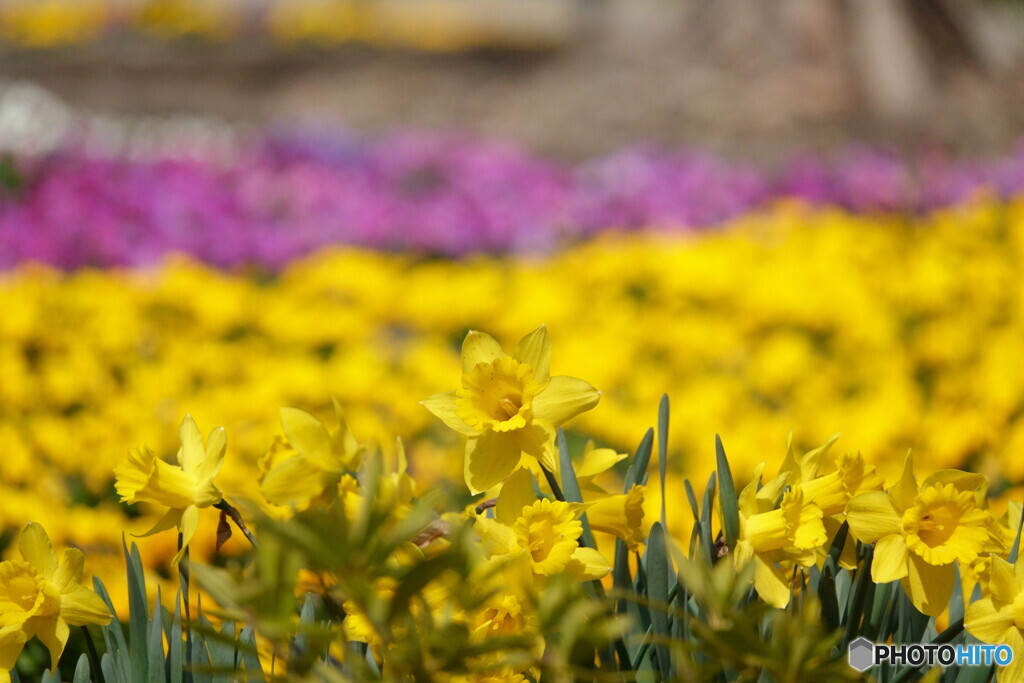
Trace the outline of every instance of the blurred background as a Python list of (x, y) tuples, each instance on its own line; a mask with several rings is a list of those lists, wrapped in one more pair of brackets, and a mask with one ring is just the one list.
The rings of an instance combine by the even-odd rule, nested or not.
[[(862, 452), (888, 478), (913, 448), (920, 470), (959, 466), (988, 473), (997, 495), (1011, 495), (1024, 480), (1024, 69), (1024, 3), (1002, 0), (0, 0), (0, 547), (31, 519), (42, 522), (56, 542), (90, 549), (89, 568), (119, 590), (121, 535), (149, 528), (161, 511), (124, 507), (113, 490), (113, 468), (129, 448), (145, 446), (173, 458), (179, 421), (190, 412), (204, 431), (226, 425), (230, 449), (219, 482), (229, 499), (259, 499), (260, 459), (279, 432), (278, 406), (304, 407), (333, 426), (332, 396), (344, 405), (356, 436), (389, 452), (401, 434), (419, 487), (446, 486), (461, 497), (462, 443), (417, 403), (460, 384), (459, 346), (468, 328), (491, 332), (506, 347), (543, 322), (554, 340), (553, 373), (583, 377), (603, 391), (601, 405), (567, 426), (574, 454), (588, 441), (630, 452), (655, 420), (662, 393), (672, 400), (668, 529), (685, 540), (690, 522), (679, 483), (685, 475), (701, 487), (713, 465), (713, 435), (721, 434), (739, 481), (764, 459), (774, 473), (792, 429), (795, 448), (809, 449), (842, 431), (837, 449)], [(165, 533), (141, 541), (148, 566), (165, 578), (176, 539)], [(195, 555), (215, 557), (215, 520), (204, 518)], [(656, 511), (662, 494), (652, 481), (646, 503)]]
[(1002, 154), (1020, 133), (1024, 100), (1022, 6), (1012, 0), (928, 0), (870, 1), (766, 0), (752, 6), (739, 0), (279, 0), (5, 0), (0, 7), (3, 75), (3, 143), (10, 147), (31, 130), (22, 109), (31, 108), (41, 135), (53, 137), (53, 119), (75, 113), (127, 124), (163, 117), (206, 122), (212, 130), (250, 131), (270, 124), (307, 122), (378, 134), (405, 127), (467, 132), (519, 142), (535, 152), (576, 161), (644, 140), (669, 145), (698, 145), (732, 156), (772, 164), (795, 149), (836, 150), (853, 140), (913, 151), (934, 146), (957, 153)]

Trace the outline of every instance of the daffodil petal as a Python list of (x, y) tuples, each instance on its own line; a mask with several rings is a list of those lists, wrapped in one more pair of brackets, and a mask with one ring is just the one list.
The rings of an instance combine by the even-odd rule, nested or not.
[(998, 644), (1003, 643), (1007, 630), (1014, 627), (1014, 619), (1012, 606), (1008, 606), (1001, 610), (996, 608), (993, 601), (989, 596), (968, 604), (965, 615), (965, 628), (969, 633), (983, 642), (991, 644)]
[(499, 432), (487, 431), (477, 437), (469, 439), (467, 443), (464, 467), (464, 475), (467, 486), (474, 495), (484, 491), (504, 481), (511, 473), (519, 462), (522, 450), (516, 432)]
[(585, 547), (577, 547), (566, 566), (566, 570), (570, 576), (580, 581), (600, 579), (611, 572), (611, 566), (606, 558), (597, 550)]
[(482, 541), (485, 552), (490, 556), (510, 554), (518, 548), (514, 531), (509, 527), (493, 519), (482, 517), (478, 517), (474, 526)]
[(990, 576), (988, 585), (989, 591), (994, 599), (1003, 603), (1013, 603), (1018, 592), (1018, 586), (1013, 565), (999, 557), (992, 555), (990, 567)]
[(759, 556), (755, 555), (754, 560), (755, 564), (754, 579), (755, 589), (762, 600), (776, 608), (783, 608), (790, 602), (790, 584), (780, 569), (773, 564), (769, 564)]
[(512, 433), (517, 439), (521, 451), (536, 458), (541, 465), (550, 472), (557, 474), (559, 470), (557, 459), (555, 455), (555, 429), (550, 425), (536, 419), (532, 424), (525, 428)]
[(62, 596), (60, 611), (61, 616), (70, 626), (81, 626), (89, 624), (104, 625), (110, 623), (112, 617), (104, 601), (90, 589), (83, 586)]
[(54, 573), (51, 582), (58, 591), (63, 594), (68, 593), (78, 588), (82, 582), (84, 571), (85, 556), (78, 548), (65, 548), (62, 561)]
[(505, 355), (497, 341), (486, 333), (475, 331), (470, 331), (465, 338), (462, 347), (462, 374), (467, 374), (471, 371), (480, 363), (492, 363), (495, 359)]
[(871, 569), (871, 578), (876, 583), (887, 583), (904, 578), (907, 574), (908, 550), (903, 536), (899, 534), (891, 534), (877, 541), (874, 552)]
[(532, 406), (535, 418), (546, 421), (557, 427), (574, 417), (596, 406), (600, 399), (600, 392), (587, 382), (581, 379), (565, 376), (551, 377), (547, 387), (534, 398)]
[(913, 470), (913, 454), (908, 452), (905, 460), (903, 473), (901, 477), (888, 491), (891, 503), (895, 510), (900, 514), (913, 505), (919, 489)]
[(618, 453), (615, 449), (609, 448), (596, 448), (585, 452), (581, 461), (576, 468), (576, 474), (578, 479), (595, 476), (612, 468), (616, 464), (629, 456), (624, 453)]
[(20, 654), (29, 636), (21, 629), (20, 625), (12, 625), (14, 624), (0, 628), (0, 671), (13, 669)]
[(511, 526), (522, 513), (523, 508), (533, 504), (537, 499), (534, 489), (534, 480), (528, 469), (518, 468), (510, 475), (503, 485), (495, 507), (495, 518), (503, 524)]
[(435, 416), (441, 420), (450, 428), (457, 432), (466, 436), (474, 436), (480, 433), (476, 428), (470, 426), (458, 416), (455, 391), (434, 395), (420, 403)]
[(855, 495), (846, 506), (846, 518), (851, 531), (858, 540), (867, 543), (874, 542), (885, 536), (899, 532), (899, 519), (886, 493), (878, 491)]
[(195, 476), (181, 467), (175, 466), (157, 458), (154, 462), (154, 467), (147, 485), (135, 494), (138, 501), (149, 502), (173, 508), (183, 509), (195, 502), (197, 491), (197, 482)]
[(300, 454), (323, 467), (329, 465), (328, 459), (331, 453), (331, 440), (328, 431), (320, 421), (308, 412), (295, 408), (282, 407), (279, 411), (282, 428), (290, 444)]
[(183, 558), (188, 546), (195, 534), (198, 527), (199, 515), (199, 510), (194, 506), (190, 506), (183, 511), (180, 529), (181, 529), (181, 547), (172, 560), (171, 566), (177, 566)]
[(198, 427), (191, 415), (186, 415), (179, 428), (179, 435), (181, 446), (178, 452), (178, 461), (183, 470), (190, 473), (195, 472), (205, 456), (205, 449), (203, 445), (202, 437)]
[(169, 529), (179, 527), (181, 520), (182, 510), (173, 508), (167, 511), (163, 517), (155, 523), (153, 527), (146, 532), (135, 537), (146, 537)]
[(225, 427), (220, 427), (211, 431), (207, 441), (204, 457), (196, 471), (196, 477), (199, 482), (209, 482), (220, 473), (226, 451), (227, 439)]
[(551, 349), (551, 345), (546, 326), (542, 325), (519, 340), (511, 356), (521, 363), (529, 365), (532, 369), (536, 380), (543, 385), (549, 380)]
[(57, 567), (57, 558), (50, 541), (43, 527), (35, 522), (30, 522), (22, 532), (19, 539), (19, 550), (23, 558), (46, 579), (51, 579)]
[(277, 505), (295, 505), (307, 501), (321, 493), (324, 488), (324, 473), (302, 456), (293, 456), (275, 464), (265, 475), (261, 484), (261, 492), (268, 501)]
[(137, 501), (137, 496), (149, 481), (155, 468), (154, 456), (150, 451), (142, 449), (131, 449), (125, 458), (114, 467), (115, 487), (118, 494), (123, 502), (133, 503)]
[(902, 583), (905, 591), (916, 608), (924, 614), (934, 617), (940, 615), (947, 606), (952, 592), (955, 575), (953, 564), (941, 565), (932, 565), (926, 562), (915, 553), (908, 553), (908, 576), (903, 579)]
[(26, 631), (30, 631), (48, 648), (51, 658), (51, 670), (56, 670), (59, 661), (69, 636), (70, 630), (67, 622), (62, 619), (59, 614), (45, 617), (34, 617), (26, 623)]

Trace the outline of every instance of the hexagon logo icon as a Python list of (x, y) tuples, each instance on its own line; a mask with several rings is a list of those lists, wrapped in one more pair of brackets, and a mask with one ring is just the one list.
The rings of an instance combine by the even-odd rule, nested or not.
[(859, 672), (863, 672), (870, 668), (875, 664), (874, 657), (874, 645), (864, 637), (860, 637), (849, 644), (848, 657), (849, 665)]

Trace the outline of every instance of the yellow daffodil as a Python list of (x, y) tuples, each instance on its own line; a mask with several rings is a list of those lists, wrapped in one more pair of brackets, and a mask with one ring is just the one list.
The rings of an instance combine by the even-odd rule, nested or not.
[(181, 534), (181, 546), (172, 561), (172, 566), (179, 563), (198, 527), (199, 510), (220, 503), (223, 496), (213, 481), (221, 469), (226, 448), (226, 432), (222, 426), (211, 432), (205, 445), (198, 427), (191, 416), (185, 416), (179, 429), (181, 444), (177, 454), (178, 466), (166, 463), (147, 450), (132, 450), (126, 459), (115, 468), (116, 489), (123, 502), (134, 503), (144, 502), (169, 507), (168, 511), (144, 536), (177, 527)]
[(965, 627), (969, 633), (985, 643), (1010, 645), (1014, 653), (1012, 662), (1004, 668), (998, 668), (997, 678), (1000, 682), (1024, 680), (1024, 553), (1020, 553), (1014, 566), (997, 556), (991, 557), (987, 596), (968, 605), (965, 615)]
[(873, 582), (885, 583), (900, 579), (905, 591), (917, 609), (930, 616), (937, 616), (946, 608), (952, 591), (955, 574), (953, 563), (971, 564), (981, 553), (998, 548), (989, 513), (983, 506), (987, 481), (983, 476), (952, 470), (935, 472), (918, 485), (914, 475), (912, 457), (908, 454), (901, 479), (886, 492), (869, 492), (852, 497), (846, 508), (847, 520), (855, 537), (862, 542), (876, 544), (871, 570)]
[(365, 451), (350, 431), (339, 403), (335, 400), (334, 404), (338, 428), (332, 433), (313, 415), (297, 408), (281, 408), (279, 412), (285, 440), (278, 439), (259, 463), (261, 474), (260, 480), (262, 493), (270, 502), (281, 505), (290, 505), (305, 502), (320, 495), (327, 489), (336, 485), (343, 473), (355, 471)]
[(860, 453), (853, 454), (845, 453), (831, 460), (826, 460), (827, 455), (840, 435), (834, 435), (823, 445), (808, 452), (798, 460), (795, 455), (790, 433), (786, 457), (779, 473), (789, 473), (788, 485), (801, 488), (806, 498), (820, 507), (824, 516), (842, 515), (849, 500), (856, 494), (882, 489), (884, 484), (875, 467), (866, 465)]
[[(860, 453), (851, 454), (845, 453), (831, 459), (826, 457), (840, 435), (834, 435), (824, 444), (806, 453), (798, 460), (794, 451), (791, 432), (787, 444), (787, 454), (780, 469), (780, 475), (788, 474), (787, 484), (792, 487), (800, 488), (807, 500), (821, 507), (827, 539), (833, 539), (841, 526), (845, 516), (846, 505), (855, 494), (883, 489), (884, 483), (874, 466), (866, 465)], [(856, 540), (848, 535), (839, 558), (839, 565), (848, 569), (856, 567)], [(829, 540), (819, 548), (818, 563), (823, 562), (828, 550)]]
[(601, 493), (605, 493), (604, 489), (594, 482), (596, 477), (608, 471), (617, 464), (629, 456), (625, 453), (621, 453), (611, 448), (596, 448), (593, 440), (589, 440), (584, 448), (582, 458), (575, 469), (576, 478), (580, 487), (583, 491), (591, 491)]
[(433, 396), (422, 402), (424, 406), (447, 425), (468, 438), (464, 468), (466, 484), (473, 493), (480, 493), (504, 481), (519, 464), (523, 453), (535, 457), (549, 472), (558, 469), (553, 453), (555, 428), (577, 415), (594, 407), (599, 401), (600, 393), (585, 381), (570, 377), (549, 375), (551, 346), (545, 326), (541, 326), (521, 339), (510, 356), (504, 353), (497, 341), (485, 333), (472, 331), (466, 336), (462, 348), (462, 381), (459, 390)]
[(21, 533), (18, 547), (23, 559), (0, 562), (0, 669), (12, 669), (24, 643), (35, 635), (48, 648), (51, 658), (51, 668), (55, 671), (72, 626), (103, 625), (110, 623), (111, 615), (105, 603), (90, 589), (83, 585), (84, 556), (79, 549), (66, 548), (60, 563), (46, 533), (40, 525), (31, 522)]
[(637, 551), (646, 538), (643, 528), (645, 485), (634, 484), (627, 493), (600, 497), (590, 502), (586, 512), (588, 522), (592, 530), (610, 534), (625, 541), (628, 548), (633, 551)]
[(606, 559), (595, 549), (579, 546), (578, 540), (582, 533), (580, 518), (587, 506), (536, 498), (533, 492), (533, 480), (528, 470), (519, 468), (504, 484), (495, 509), (495, 518), (477, 517), (476, 528), (483, 541), (485, 550), (489, 556), (525, 554), (530, 558), (533, 575), (544, 576), (565, 572), (580, 580), (598, 579), (607, 574), (611, 568)]
[(787, 606), (790, 596), (790, 588), (787, 570), (793, 563), (808, 567), (814, 564), (818, 549), (826, 540), (821, 508), (807, 500), (801, 488), (791, 488), (783, 494), (778, 507), (774, 504), (788, 482), (788, 473), (777, 477), (757, 490), (763, 464), (756, 468), (753, 480), (743, 490), (738, 498), (739, 514), (739, 536), (735, 545), (734, 562), (737, 569), (753, 561), (755, 589), (764, 601), (776, 607)]

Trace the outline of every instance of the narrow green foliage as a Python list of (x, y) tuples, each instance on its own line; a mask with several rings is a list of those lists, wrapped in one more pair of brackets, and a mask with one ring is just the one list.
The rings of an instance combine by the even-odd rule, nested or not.
[[(563, 430), (559, 427), (556, 440), (559, 456), (559, 465), (561, 472), (562, 491), (567, 501), (577, 503), (582, 503), (583, 499)], [(586, 513), (581, 518), (582, 529), (581, 540), (585, 546), (592, 548), (596, 547), (591, 529), (587, 520)]]
[(703, 498), (699, 523), (699, 537), (702, 548), (705, 553), (710, 564), (714, 564), (718, 558), (716, 552), (712, 530), (712, 512), (713, 508), (716, 484), (716, 478), (713, 472), (708, 481)]
[[(647, 597), (651, 606), (650, 613), (651, 625), (656, 641), (669, 641), (671, 637), (669, 625), (669, 579), (671, 571), (666, 546), (665, 532), (660, 522), (655, 522), (649, 535), (646, 555), (647, 581)], [(659, 673), (667, 680), (673, 673), (668, 648), (664, 643), (657, 643), (655, 647)]]
[(87, 655), (83, 654), (78, 660), (72, 681), (72, 683), (91, 683), (91, 670)]
[(739, 518), (737, 497), (733, 478), (720, 436), (716, 435), (715, 440), (719, 495), (726, 544), (731, 552), (734, 548), (739, 534)]
[(654, 436), (654, 430), (649, 428), (640, 443), (635, 453), (631, 467), (632, 472), (627, 474), (624, 485), (624, 491), (628, 492), (633, 485), (639, 483), (644, 483), (646, 479), (646, 472), (652, 455)]
[(658, 429), (659, 475), (659, 482), (661, 498), (660, 520), (663, 527), (667, 525), (666, 496), (666, 488), (668, 453), (669, 419), (669, 402), (667, 394), (663, 394), (659, 406)]

